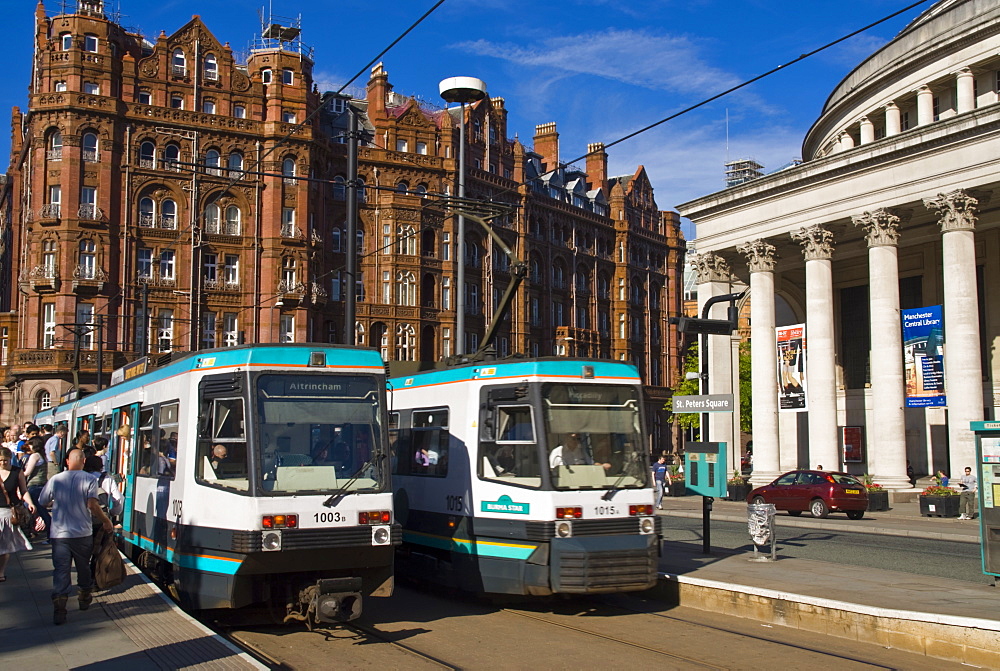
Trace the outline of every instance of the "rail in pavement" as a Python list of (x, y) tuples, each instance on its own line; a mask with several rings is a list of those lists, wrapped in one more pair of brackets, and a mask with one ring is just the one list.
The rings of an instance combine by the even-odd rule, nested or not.
[[(660, 565), (663, 577), (657, 589), (662, 598), (688, 606), (753, 619), (769, 624), (793, 627), (986, 668), (1000, 668), (1000, 588), (940, 578), (780, 556), (777, 562), (749, 562), (750, 553), (721, 552), (706, 557), (687, 544), (665, 542)], [(964, 542), (978, 542), (979, 523), (945, 518), (921, 518), (918, 505), (903, 503), (887, 513), (872, 513), (861, 520), (794, 518), (778, 514), (779, 526), (916, 536)], [(664, 498), (665, 516), (701, 517), (701, 497)], [(746, 503), (716, 501), (712, 519), (746, 522)]]
[(266, 669), (263, 665), (183, 612), (133, 566), (127, 563), (129, 574), (124, 583), (110, 590), (97, 592), (89, 611), (78, 611), (76, 596), (70, 598), (67, 624), (53, 626), (51, 597), (52, 579), (51, 551), (48, 545), (37, 545), (33, 550), (12, 555), (6, 571), (7, 580), (0, 587), (0, 620), (3, 624), (3, 635), (0, 639), (0, 657), (5, 668), (32, 669), (128, 668), (134, 665), (159, 669), (196, 668), (209, 669)]

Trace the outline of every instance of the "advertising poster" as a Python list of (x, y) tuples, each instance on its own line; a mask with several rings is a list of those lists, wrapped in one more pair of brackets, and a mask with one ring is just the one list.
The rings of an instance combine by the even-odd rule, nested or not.
[(906, 407), (933, 407), (946, 405), (944, 364), (943, 357), (944, 334), (942, 305), (901, 311)]
[(807, 412), (806, 396), (805, 333), (805, 324), (776, 328), (776, 337), (778, 372), (779, 411), (790, 412)]
[(864, 444), (863, 427), (859, 426), (843, 426), (842, 431), (843, 457), (843, 463), (862, 463), (864, 460)]

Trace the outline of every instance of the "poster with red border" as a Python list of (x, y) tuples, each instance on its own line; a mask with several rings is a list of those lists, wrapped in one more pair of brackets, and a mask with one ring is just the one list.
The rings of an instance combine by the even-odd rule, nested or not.
[(806, 385), (806, 348), (805, 323), (776, 328), (778, 379), (779, 412), (807, 412)]

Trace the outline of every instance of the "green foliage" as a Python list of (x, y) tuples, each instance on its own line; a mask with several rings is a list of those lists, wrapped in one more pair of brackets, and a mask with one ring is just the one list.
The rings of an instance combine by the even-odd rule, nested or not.
[[(664, 408), (667, 412), (667, 422), (675, 423), (685, 429), (693, 428), (699, 425), (699, 413), (673, 413), (673, 399), (669, 398), (665, 404)], [(697, 342), (693, 342), (689, 345), (684, 361), (684, 372), (699, 372), (699, 365), (698, 346)], [(689, 380), (683, 378), (673, 391), (673, 395), (683, 396), (699, 394), (699, 379)]]
[(740, 343), (739, 352), (740, 430), (746, 433), (752, 433), (752, 406), (753, 402), (752, 393), (751, 360), (751, 344), (749, 340), (745, 340)]

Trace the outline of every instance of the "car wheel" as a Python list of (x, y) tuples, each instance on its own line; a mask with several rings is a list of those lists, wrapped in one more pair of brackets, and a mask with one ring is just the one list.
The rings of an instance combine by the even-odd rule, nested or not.
[(857, 510), (851, 511), (846, 511), (848, 518), (852, 520), (858, 520), (864, 518), (865, 511)]
[(830, 510), (822, 499), (815, 499), (810, 504), (810, 512), (813, 518), (826, 518)]
[(755, 496), (751, 501), (751, 503), (757, 505), (761, 504), (765, 504), (766, 502), (763, 497), (759, 496)]
[(792, 510), (788, 511), (789, 516), (793, 516), (797, 517), (801, 515), (803, 511), (797, 510)]

